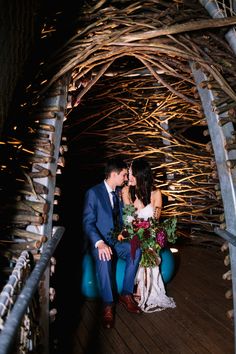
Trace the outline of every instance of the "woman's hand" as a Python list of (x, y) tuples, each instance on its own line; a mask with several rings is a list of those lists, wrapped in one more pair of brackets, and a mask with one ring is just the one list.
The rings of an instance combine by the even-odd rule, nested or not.
[(122, 200), (125, 205), (128, 205), (132, 203), (131, 200), (129, 191), (129, 187), (128, 186), (124, 186), (121, 191)]

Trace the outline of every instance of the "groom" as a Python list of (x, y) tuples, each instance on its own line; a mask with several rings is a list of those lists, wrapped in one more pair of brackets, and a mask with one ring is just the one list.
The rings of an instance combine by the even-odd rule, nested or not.
[(103, 303), (103, 324), (105, 328), (112, 328), (114, 325), (114, 310), (113, 279), (115, 279), (112, 266), (112, 259), (115, 255), (125, 260), (126, 265), (123, 284), (123, 288), (119, 297), (119, 303), (123, 304), (127, 311), (138, 314), (142, 312), (132, 297), (135, 276), (138, 268), (141, 255), (141, 250), (137, 248), (134, 261), (131, 257), (130, 242), (120, 242), (114, 239), (111, 234), (111, 230), (122, 225), (122, 203), (116, 194), (117, 188), (122, 186), (127, 180), (127, 164), (122, 160), (114, 158), (107, 161), (105, 169), (105, 180), (91, 188), (86, 193), (83, 214), (83, 226), (85, 237), (89, 239), (91, 248), (91, 252), (95, 262), (96, 272), (98, 277), (100, 293)]

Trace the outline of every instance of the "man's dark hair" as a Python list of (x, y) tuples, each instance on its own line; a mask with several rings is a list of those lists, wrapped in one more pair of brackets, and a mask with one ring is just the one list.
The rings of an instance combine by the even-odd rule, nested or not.
[(111, 158), (106, 162), (105, 171), (105, 177), (106, 179), (110, 176), (111, 172), (117, 172), (119, 174), (123, 169), (127, 169), (127, 164), (123, 159), (119, 158)]

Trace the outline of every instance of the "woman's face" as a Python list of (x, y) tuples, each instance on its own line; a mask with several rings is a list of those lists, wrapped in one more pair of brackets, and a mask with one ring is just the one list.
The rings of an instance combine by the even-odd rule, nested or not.
[(129, 180), (128, 185), (132, 186), (136, 186), (136, 177), (134, 177), (132, 171), (132, 167), (130, 167), (129, 170)]

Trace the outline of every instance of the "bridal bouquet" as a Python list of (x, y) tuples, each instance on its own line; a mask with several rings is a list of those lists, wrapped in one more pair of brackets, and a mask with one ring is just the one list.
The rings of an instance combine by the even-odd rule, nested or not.
[(135, 207), (132, 205), (126, 205), (123, 210), (123, 227), (119, 234), (116, 234), (117, 239), (122, 242), (128, 240), (130, 241), (131, 245), (131, 257), (134, 258), (135, 252), (138, 247), (140, 247), (142, 251), (142, 256), (141, 260), (140, 265), (144, 267), (153, 267), (160, 264), (159, 253), (162, 248), (166, 247), (168, 243), (175, 243), (177, 237), (175, 235), (177, 219), (174, 217), (165, 220), (161, 223), (153, 218), (149, 218), (145, 220), (141, 218), (138, 218)]

